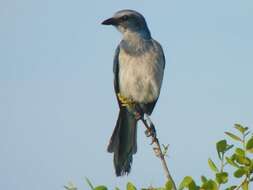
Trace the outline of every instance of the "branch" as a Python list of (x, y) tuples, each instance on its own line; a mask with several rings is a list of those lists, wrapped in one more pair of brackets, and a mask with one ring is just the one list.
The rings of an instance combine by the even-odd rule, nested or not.
[(247, 175), (240, 185), (237, 186), (235, 190), (239, 190), (246, 182), (247, 184), (248, 177)]
[[(140, 118), (146, 128), (147, 129), (146, 134), (149, 138), (150, 135), (152, 139), (151, 145), (153, 145), (153, 149), (155, 153), (156, 156), (159, 157), (162, 163), (163, 169), (165, 173), (165, 178), (166, 176), (167, 181), (170, 181), (172, 185), (172, 190), (177, 190), (175, 183), (169, 171), (166, 161), (164, 157), (165, 156), (162, 152), (160, 144), (158, 139), (156, 135), (156, 132), (155, 127), (150, 118), (146, 114), (147, 119), (144, 119), (144, 116)], [(147, 123), (149, 122), (149, 124)], [(148, 122), (147, 121), (148, 119)]]

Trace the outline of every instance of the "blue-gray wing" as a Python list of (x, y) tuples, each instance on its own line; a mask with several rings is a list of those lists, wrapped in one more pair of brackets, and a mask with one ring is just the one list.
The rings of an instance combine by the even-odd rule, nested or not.
[(165, 57), (162, 46), (161, 45), (158, 41), (154, 40), (153, 41), (156, 48), (156, 51), (159, 52), (160, 55), (162, 59), (161, 60), (163, 64), (163, 69), (165, 69), (165, 64), (166, 62)]
[(117, 95), (119, 92), (119, 75), (118, 77), (119, 73), (119, 57), (120, 47), (118, 46), (115, 52), (113, 63), (113, 67), (114, 79), (114, 88), (116, 95), (119, 105), (120, 105), (120, 103)]
[[(153, 40), (153, 44), (156, 51), (159, 55), (160, 59), (159, 61), (162, 65), (163, 71), (165, 68), (165, 57), (162, 46), (155, 40)], [(151, 102), (144, 104), (140, 103), (142, 104), (139, 104), (139, 105), (144, 113), (148, 114), (149, 116), (152, 113), (158, 99), (158, 96), (157, 99), (156, 99), (152, 102)]]

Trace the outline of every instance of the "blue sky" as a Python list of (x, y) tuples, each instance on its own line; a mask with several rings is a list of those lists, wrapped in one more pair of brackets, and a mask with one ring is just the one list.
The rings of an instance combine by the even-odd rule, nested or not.
[(156, 124), (160, 141), (165, 144), (170, 144), (168, 162), (169, 168), (177, 183), (186, 175), (191, 175), (197, 179), (201, 175), (211, 176), (207, 163), (208, 157), (216, 157), (214, 142), (224, 138), (224, 131), (231, 130), (234, 123), (238, 122), (253, 127), (253, 90), (252, 86), (253, 76), (253, 2), (249, 0), (241, 1), (234, 0), (214, 1), (193, 0), (189, 1), (115, 1), (111, 0), (103, 1), (94, 0), (89, 2), (78, 0), (73, 1), (57, 0), (34, 1), (28, 0), (19, 1), (9, 0), (1, 0), (0, 5), (0, 114), (0, 186), (6, 190), (49, 189), (49, 190), (62, 189), (70, 180), (83, 189), (88, 189), (83, 179), (87, 177), (96, 184), (106, 184), (111, 188), (116, 186), (123, 187), (127, 181), (133, 181), (139, 187), (152, 185), (157, 186), (164, 184), (164, 177), (159, 160), (155, 157), (149, 144), (150, 140), (144, 136), (142, 126), (138, 131), (138, 152), (135, 156), (131, 174), (122, 178), (115, 178), (112, 162), (112, 155), (106, 152), (106, 147), (116, 121), (118, 109), (113, 90), (112, 60), (115, 49), (121, 38), (120, 34), (113, 28), (100, 25), (101, 21), (109, 17), (118, 10), (128, 8), (137, 10), (145, 16), (153, 37), (163, 45), (167, 62), (162, 91), (154, 112), (151, 118)]

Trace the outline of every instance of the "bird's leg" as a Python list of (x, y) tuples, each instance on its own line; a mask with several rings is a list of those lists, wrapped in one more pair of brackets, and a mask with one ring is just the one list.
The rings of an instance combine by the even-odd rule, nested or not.
[(127, 107), (130, 113), (133, 114), (133, 115), (137, 121), (138, 120), (141, 119), (142, 115), (136, 108), (136, 103), (132, 100), (123, 96), (119, 93), (117, 95), (119, 100), (121, 104), (121, 106), (126, 107)]
[(136, 104), (135, 107), (136, 114), (137, 112), (139, 117), (138, 119), (142, 120), (142, 121), (144, 124), (146, 128), (145, 135), (148, 137), (152, 137), (152, 141), (151, 144), (152, 144), (157, 141), (157, 139), (155, 127), (148, 115), (144, 113), (141, 107), (139, 106), (141, 105)]
[(145, 133), (147, 137), (153, 136), (151, 137), (156, 138), (156, 131), (154, 125), (151, 120), (147, 114), (145, 114), (145, 115), (147, 119), (145, 119), (146, 123), (148, 120), (149, 125), (147, 126), (149, 126), (145, 132)]
[[(137, 104), (132, 100), (123, 96), (119, 93), (117, 95), (122, 107), (127, 107), (128, 111), (134, 116), (136, 120), (142, 120), (145, 124), (146, 129), (145, 133), (147, 137), (152, 137), (152, 143), (150, 144), (153, 144), (156, 139), (156, 131), (154, 125), (148, 115), (144, 113), (139, 105)], [(146, 118), (145, 120), (144, 116), (145, 114)]]
[(132, 112), (134, 116), (137, 121), (141, 119), (142, 117), (141, 113), (138, 112), (133, 110)]

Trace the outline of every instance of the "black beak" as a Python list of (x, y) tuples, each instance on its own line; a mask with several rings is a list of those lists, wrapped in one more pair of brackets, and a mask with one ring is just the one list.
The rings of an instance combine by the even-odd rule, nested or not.
[(100, 24), (105, 25), (117, 25), (117, 20), (114, 18), (110, 18), (105, 20)]

